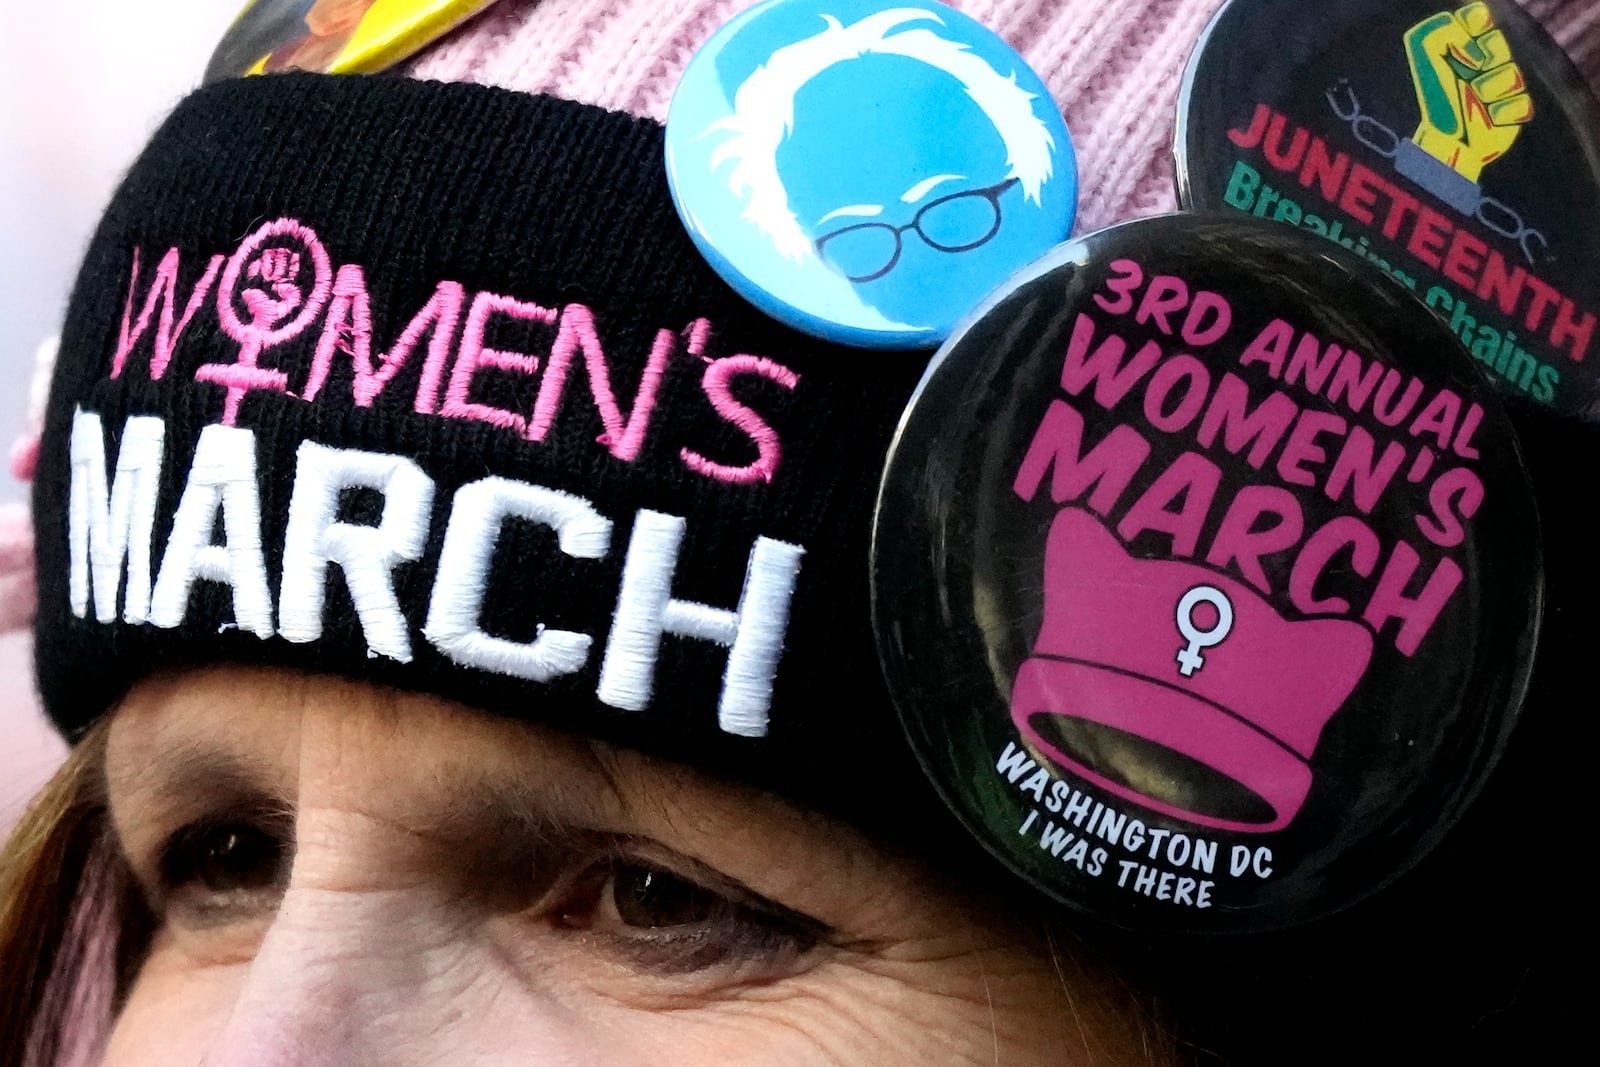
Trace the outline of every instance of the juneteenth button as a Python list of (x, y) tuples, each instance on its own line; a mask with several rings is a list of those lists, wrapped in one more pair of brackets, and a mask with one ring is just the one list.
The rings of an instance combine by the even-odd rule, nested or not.
[(1600, 420), (1600, 256), (1592, 236), (1600, 230), (1600, 106), (1567, 56), (1534, 19), (1508, 0), (1453, 6), (1432, 0), (1356, 0), (1309, 6), (1258, 0), (1232, 0), (1212, 21), (1191, 60), (1180, 99), (1176, 151), (1182, 202), (1189, 209), (1234, 211), (1293, 227), (1351, 251), (1414, 292), (1440, 317), (1502, 391), (1592, 423)]
[(875, 625), (886, 676), (913, 750), (953, 811), (998, 858), (1058, 900), (1120, 925), (1154, 931), (1216, 933), (1281, 928), (1335, 911), (1383, 886), (1423, 855), (1460, 814), (1495, 762), (1523, 699), (1537, 643), (1544, 582), (1540, 531), (1519, 449), (1499, 399), (1443, 322), (1352, 254), (1278, 224), (1226, 217), (1175, 216), (1126, 224), (1065, 244), (989, 300), (937, 354), (900, 428), (881, 484), (872, 555)]

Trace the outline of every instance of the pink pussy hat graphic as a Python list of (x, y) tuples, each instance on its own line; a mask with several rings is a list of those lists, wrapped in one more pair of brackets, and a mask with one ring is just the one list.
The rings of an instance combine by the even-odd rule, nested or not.
[[(1043, 623), (1032, 655), (1019, 669), (1011, 695), (1011, 718), (1027, 740), (1056, 764), (1147, 808), (1208, 827), (1268, 833), (1291, 823), (1313, 783), (1310, 759), (1326, 724), (1348, 698), (1366, 671), (1373, 649), (1373, 635), (1361, 624), (1343, 619), (1286, 620), (1254, 589), (1208, 568), (1176, 560), (1137, 560), (1089, 512), (1067, 507), (1052, 521), (1045, 554)], [(1119, 780), (1074, 754), (1068, 737), (1106, 737), (1106, 733), (1151, 743), (1174, 754), (1172, 778), (1152, 781), (1146, 765), (1141, 777)], [(1262, 801), (1271, 816), (1253, 822), (1208, 804), (1204, 769), (1183, 782), (1188, 765), (1198, 764)]]

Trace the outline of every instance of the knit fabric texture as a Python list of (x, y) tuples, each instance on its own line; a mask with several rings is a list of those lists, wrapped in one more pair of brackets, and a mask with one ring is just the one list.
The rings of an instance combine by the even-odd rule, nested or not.
[[(665, 196), (658, 125), (689, 56), (744, 2), (675, 5), (506, 0), (414, 61), (409, 73), (518, 91), (296, 76), (215, 87), (180, 106), (117, 195), (90, 249), (69, 313), (37, 490), (43, 605), (38, 623), (41, 690), (61, 729), (73, 736), (149, 671), (218, 659), (281, 662), (433, 691), (637, 746), (872, 819), (894, 820), (886, 795), (927, 801), (890, 715), (853, 712), (887, 706), (868, 631), (863, 564), (876, 469), (923, 358), (864, 356), (794, 335), (737, 300), (692, 251)], [(1003, 1), (960, 5), (1021, 48), (1072, 121), (1081, 163), (1084, 229), (1172, 208), (1171, 126), (1182, 66), (1217, 4), (1212, 0), (1161, 0), (1112, 6)], [(398, 464), (359, 473), (301, 445), (309, 440), (328, 450), (417, 460), (411, 529), (351, 535), (351, 529), (383, 521)], [(147, 503), (119, 465), (131, 417), (162, 420), (157, 500), (149, 530), (128, 525)], [(1593, 74), (1600, 20), (1590, 4), (1529, 0), (1529, 6)], [(460, 490), (471, 484), (488, 542), (441, 572)], [(235, 430), (202, 458), (255, 465), (260, 499), (237, 505), (221, 472), (194, 461), (203, 436)], [(308, 461), (334, 502), (300, 507), (318, 544), (291, 546), (297, 475)], [(225, 529), (242, 506), (260, 512), (260, 544), (247, 553)], [(166, 590), (155, 578), (176, 531), (190, 540)], [(140, 588), (119, 568), (142, 552)], [(352, 577), (364, 549), (381, 561)], [(445, 596), (459, 579), (472, 595)]]
[[(950, 5), (975, 18), (1011, 44), (1042, 77), (1070, 127), (1082, 182), (1075, 231), (1090, 232), (1121, 221), (1177, 210), (1178, 205), (1172, 145), (1181, 82), (1190, 54), (1222, 0), (956, 0)], [(712, 33), (751, 4), (751, 0), (711, 0), (666, 4), (653, 0), (505, 0), (412, 63), (413, 77), (489, 84), (531, 93), (546, 93), (664, 122), (674, 89), (687, 63)], [(1590, 0), (1519, 0), (1562, 44), (1592, 84), (1600, 88), (1600, 4)]]
[[(213, 87), (180, 106), (120, 190), (95, 239), (70, 307), (37, 489), (43, 604), (38, 624), (42, 693), (63, 731), (75, 735), (137, 678), (154, 670), (217, 659), (281, 662), (430, 690), (653, 750), (797, 796), (830, 777), (826, 806), (893, 818), (875, 797), (902, 795), (925, 801), (890, 715), (854, 716), (854, 708), (887, 706), (868, 631), (863, 564), (876, 471), (900, 409), (922, 368), (921, 357), (867, 357), (794, 335), (737, 300), (692, 251), (665, 196), (658, 122), (687, 59), (743, 2), (674, 5), (506, 0), (414, 61), (410, 74), (516, 90), (294, 77)], [(1217, 4), (1212, 0), (1160, 0), (1111, 6), (1001, 1), (960, 5), (1019, 47), (1044, 76), (1074, 128), (1083, 180), (1082, 228), (1173, 208), (1171, 125), (1182, 66)], [(359, 472), (301, 444), (416, 462), (410, 529), (349, 532), (384, 520), (399, 463)], [(1529, 6), (1593, 74), (1600, 21), (1592, 4), (1529, 0)], [(130, 419), (161, 419), (157, 502), (146, 530), (137, 456), (122, 455)], [(292, 546), (298, 473), (310, 461), (332, 503), (301, 506), (317, 544)], [(483, 544), (446, 555), (460, 490), (471, 485)], [(262, 490), (253, 504), (231, 492), (217, 458), (255, 470)], [(177, 533), (184, 553), (164, 590), (154, 572)], [(242, 547), (226, 527), (251, 528), (239, 508), (259, 512), (260, 545)], [(142, 552), (140, 586), (120, 567)]]
[[(845, 817), (886, 840), (968, 871), (993, 870), (912, 762), (878, 671), (867, 613), (867, 541), (881, 460), (926, 357), (857, 353), (794, 334), (736, 298), (695, 253), (666, 195), (659, 125), (688, 58), (745, 0), (669, 5), (641, 0), (505, 0), (410, 64), (411, 79), (282, 75), (214, 86), (182, 103), (129, 174), (92, 241), (70, 304), (37, 464), (38, 673), (47, 709), (75, 737), (140, 677), (209, 662), (276, 664), (424, 691), (678, 760)], [(1379, 1020), (1401, 1020), (1387, 1041), (1434, 1040), (1441, 1021), (1494, 1049), (1534, 1033), (1507, 1005), (1556, 1014), (1585, 992), (1566, 972), (1526, 961), (1558, 958), (1589, 895), (1581, 878), (1550, 878), (1536, 908), (1498, 905), (1529, 898), (1527, 866), (1499, 860), (1509, 841), (1526, 857), (1570, 855), (1570, 822), (1543, 810), (1548, 783), (1581, 783), (1588, 764), (1571, 728), (1571, 694), (1583, 691), (1600, 570), (1593, 567), (1586, 499), (1566, 473), (1600, 446), (1593, 433), (1513, 403), (1545, 524), (1549, 623), (1522, 724), (1484, 798), (1432, 858), (1389, 892), (1315, 929), (1271, 941), (1192, 948), (1190, 1012), (1219, 1034), (1273, 1048), (1272, 1063), (1307, 1040), (1367, 1043)], [(957, 5), (1010, 40), (1043, 76), (1072, 128), (1082, 179), (1080, 231), (1175, 208), (1171, 131), (1183, 66), (1218, 0), (995, 0)], [(1600, 2), (1524, 0), (1592, 79), (1600, 72)], [(0, 579), (28, 562), (0, 547)]]
[(161, 128), (116, 195), (89, 249), (63, 333), (35, 486), (40, 585), (37, 655), (44, 703), (63, 732), (73, 737), (141, 676), (202, 662), (277, 663), (431, 692), (667, 756), (870, 822), (939, 807), (903, 745), (876, 662), (867, 602), (867, 547), (877, 470), (927, 355), (862, 355), (785, 329), (735, 296), (696, 254), (667, 197), (658, 125), (578, 103), (471, 85), (291, 74), (219, 84), (189, 97)]

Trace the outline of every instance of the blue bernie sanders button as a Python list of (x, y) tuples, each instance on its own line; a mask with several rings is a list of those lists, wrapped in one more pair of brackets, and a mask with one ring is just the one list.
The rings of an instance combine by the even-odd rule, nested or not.
[(692, 238), (714, 268), (744, 297), (779, 321), (831, 341), (878, 349), (934, 348), (991, 290), (1069, 235), (1077, 201), (1076, 166), (1068, 130), (1041, 79), (996, 35), (969, 17), (927, 0), (770, 0), (725, 24), (690, 62), (671, 105), (666, 131), (667, 167), (673, 198)]

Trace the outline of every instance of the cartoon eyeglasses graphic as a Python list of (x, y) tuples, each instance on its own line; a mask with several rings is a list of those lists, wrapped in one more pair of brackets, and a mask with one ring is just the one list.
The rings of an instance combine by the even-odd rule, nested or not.
[(1001, 196), (1020, 181), (1014, 176), (990, 187), (946, 195), (924, 205), (907, 225), (899, 226), (878, 222), (858, 223), (833, 231), (815, 240), (815, 249), (824, 262), (855, 284), (873, 281), (890, 273), (901, 259), (904, 233), (914, 230), (927, 245), (941, 252), (958, 253), (978, 248), (995, 237), (1002, 225)]

